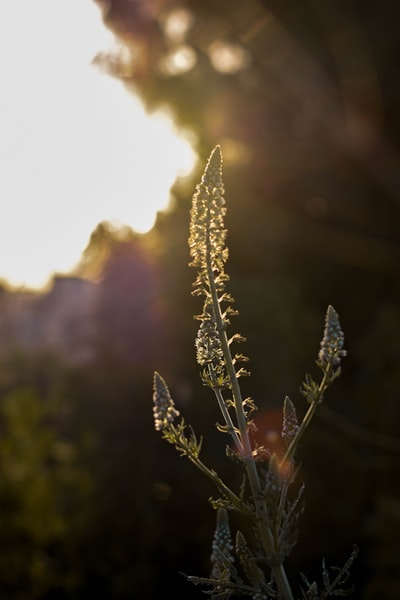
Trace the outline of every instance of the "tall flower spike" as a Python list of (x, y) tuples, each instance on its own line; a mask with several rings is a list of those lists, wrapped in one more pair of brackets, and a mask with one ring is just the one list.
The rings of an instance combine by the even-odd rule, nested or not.
[(341, 358), (346, 356), (347, 352), (343, 349), (344, 341), (344, 335), (340, 325), (338, 315), (334, 308), (329, 304), (326, 314), (324, 332), (318, 359), (323, 368), (330, 364), (335, 366), (339, 365)]
[(193, 285), (194, 289), (193, 294), (204, 296), (202, 314), (195, 317), (201, 321), (195, 344), (197, 361), (201, 366), (210, 365), (215, 369), (224, 368), (224, 356), (219, 332), (222, 327), (229, 324), (229, 317), (238, 313), (229, 306), (222, 310), (221, 303), (230, 304), (235, 300), (225, 292), (225, 283), (230, 279), (223, 269), (228, 257), (228, 250), (226, 246), (226, 239), (227, 231), (224, 226), (224, 217), (226, 212), (222, 174), (222, 157), (220, 146), (216, 145), (210, 156), (200, 182), (197, 186), (192, 201), (190, 224), (189, 244), (191, 260), (190, 265), (197, 268), (197, 277)]
[(229, 256), (225, 243), (227, 231), (224, 227), (224, 217), (226, 213), (222, 175), (222, 156), (219, 144), (212, 152), (209, 158), (200, 183), (196, 187), (196, 191), (193, 197), (192, 206), (190, 214), (190, 226), (189, 245), (192, 261), (190, 265), (200, 269), (198, 278), (195, 284), (198, 288), (198, 293), (205, 293), (201, 288), (208, 281), (207, 265), (211, 263), (211, 267), (214, 273), (223, 273), (224, 264)]
[(158, 372), (154, 372), (153, 387), (153, 410), (155, 429), (158, 431), (162, 431), (166, 429), (170, 423), (173, 423), (174, 419), (179, 416), (179, 411), (176, 409), (165, 380), (160, 376)]

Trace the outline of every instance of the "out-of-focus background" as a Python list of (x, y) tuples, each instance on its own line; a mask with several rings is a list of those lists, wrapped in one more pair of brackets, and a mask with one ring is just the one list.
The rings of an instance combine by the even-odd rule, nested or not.
[[(259, 441), (278, 451), (282, 401), (288, 394), (302, 417), (306, 407), (299, 388), (307, 371), (318, 377), (315, 364), (328, 303), (338, 310), (348, 351), (341, 376), (327, 396), (300, 449), (301, 475), (305, 482), (305, 511), (300, 521), (299, 542), (287, 564), (291, 578), (300, 587), (299, 570), (311, 580), (320, 578), (323, 556), (328, 565), (343, 565), (356, 543), (361, 550), (352, 572), (356, 600), (394, 600), (400, 597), (400, 439), (398, 429), (400, 418), (400, 67), (399, 6), (395, 0), (245, 0), (89, 0), (94, 28), (106, 36), (90, 47), (92, 68), (119, 92), (111, 99), (101, 86), (87, 104), (86, 78), (48, 100), (57, 72), (57, 60), (41, 79), (32, 78), (28, 59), (43, 37), (43, 0), (35, 13), (12, 18), (14, 46), (4, 45), (10, 65), (14, 55), (23, 56), (6, 88), (10, 99), (3, 130), (12, 117), (19, 82), (29, 82), (18, 95), (16, 124), (27, 111), (33, 124), (40, 113), (42, 129), (49, 117), (52, 135), (21, 129), (14, 145), (2, 146), (4, 162), (12, 154), (15, 173), (4, 168), (1, 207), (3, 223), (23, 193), (15, 230), (4, 227), (0, 298), (0, 597), (8, 600), (100, 598), (117, 599), (201, 598), (204, 594), (185, 580), (181, 573), (208, 576), (215, 515), (207, 499), (215, 493), (210, 484), (154, 432), (152, 416), (152, 376), (155, 369), (165, 377), (179, 409), (204, 439), (204, 460), (235, 482), (234, 466), (224, 455), (225, 438), (214, 430), (218, 415), (211, 393), (201, 385), (194, 353), (198, 300), (190, 295), (193, 278), (187, 243), (191, 196), (213, 146), (221, 144), (226, 189), (230, 287), (240, 313), (231, 326), (248, 339), (242, 349), (250, 358), (251, 377), (244, 381), (245, 392), (256, 400)], [(18, 254), (31, 269), (52, 254), (61, 238), (64, 248), (75, 234), (82, 247), (41, 286), (32, 286), (28, 276), (5, 269)], [(48, 47), (40, 57), (45, 63), (57, 50), (57, 40), (68, 31), (71, 54), (81, 65), (77, 42), (83, 27), (78, 11), (74, 21), (47, 18)], [(184, 152), (170, 168), (176, 181), (166, 179), (145, 226), (137, 220), (158, 192), (146, 193), (161, 177), (163, 162)], [(49, 189), (55, 167), (46, 157), (39, 167), (15, 168), (28, 155), (30, 165), (43, 146), (64, 159)], [(66, 119), (65, 97), (83, 112), (73, 135), (58, 129)], [(168, 121), (168, 133), (140, 127), (162, 113)], [(33, 219), (38, 206), (47, 206), (40, 229), (33, 226)], [(85, 129), (91, 113), (99, 114), (96, 128)], [(130, 112), (140, 104), (140, 120), (131, 123)], [(127, 212), (127, 188), (135, 209)], [(89, 156), (80, 150), (90, 138)], [(83, 185), (89, 168), (93, 184)], [(61, 152), (75, 138), (68, 156)], [(126, 138), (140, 140), (134, 149)], [(45, 194), (54, 204), (41, 204)], [(7, 230), (14, 233), (4, 247)], [(30, 154), (24, 150), (35, 137)]]

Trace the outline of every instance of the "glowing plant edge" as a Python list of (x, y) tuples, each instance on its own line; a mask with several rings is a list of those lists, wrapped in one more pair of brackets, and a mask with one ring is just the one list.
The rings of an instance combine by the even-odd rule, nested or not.
[[(307, 373), (301, 389), (310, 407), (299, 425), (293, 402), (286, 395), (283, 405), (282, 439), (286, 450), (282, 458), (251, 442), (250, 432), (253, 422), (250, 415), (257, 408), (252, 398), (242, 398), (239, 378), (249, 374), (241, 365), (248, 360), (242, 353), (232, 353), (232, 344), (246, 340), (239, 334), (227, 335), (231, 317), (239, 313), (230, 306), (235, 301), (225, 288), (230, 277), (224, 272), (229, 253), (226, 245), (227, 231), (223, 222), (226, 212), (222, 174), (222, 149), (217, 145), (210, 155), (200, 182), (196, 187), (190, 213), (189, 249), (191, 259), (190, 266), (198, 269), (192, 294), (203, 298), (203, 310), (196, 318), (200, 323), (195, 342), (197, 362), (201, 368), (201, 379), (214, 393), (224, 421), (217, 429), (231, 436), (233, 444), (227, 445), (227, 455), (235, 458), (243, 471), (244, 482), (238, 493), (232, 490), (213, 469), (209, 468), (200, 458), (201, 446), (192, 427), (187, 426), (183, 417), (175, 424), (179, 414), (164, 378), (155, 370), (153, 384), (153, 407), (155, 426), (165, 440), (175, 446), (180, 455), (186, 456), (213, 482), (221, 497), (210, 500), (217, 513), (217, 524), (212, 545), (210, 578), (185, 576), (194, 584), (203, 586), (205, 592), (213, 598), (228, 599), (233, 594), (257, 600), (276, 598), (295, 600), (286, 574), (284, 563), (297, 541), (297, 523), (302, 510), (302, 484), (293, 500), (287, 495), (298, 473), (294, 458), (298, 445), (329, 386), (340, 374), (340, 359), (345, 356), (344, 337), (336, 310), (330, 304), (326, 310), (324, 331), (316, 364), (323, 373), (319, 383)], [(324, 600), (329, 597), (349, 595), (353, 589), (344, 587), (349, 578), (349, 570), (359, 550), (354, 546), (351, 556), (332, 581), (323, 561), (322, 583), (310, 582), (301, 574), (305, 589), (301, 589), (303, 600)], [(236, 511), (250, 523), (254, 538), (250, 542), (239, 529), (236, 533), (236, 545), (232, 543), (228, 515), (228, 511)]]

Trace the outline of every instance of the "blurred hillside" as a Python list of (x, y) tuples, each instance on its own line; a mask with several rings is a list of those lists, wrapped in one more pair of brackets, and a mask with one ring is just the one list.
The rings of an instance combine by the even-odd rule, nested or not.
[(43, 293), (24, 291), (9, 291), (5, 288), (2, 289), (0, 298), (0, 351), (3, 358), (12, 351), (18, 351), (26, 353), (51, 352), (58, 353), (67, 364), (83, 364), (93, 362), (94, 344), (94, 333), (92, 316), (97, 295), (97, 289), (94, 283), (75, 277), (66, 275), (54, 277), (50, 291)]

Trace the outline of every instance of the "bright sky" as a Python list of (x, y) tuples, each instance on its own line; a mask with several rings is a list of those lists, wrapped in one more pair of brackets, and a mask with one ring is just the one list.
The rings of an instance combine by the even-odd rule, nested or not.
[(186, 175), (194, 165), (195, 157), (188, 142), (178, 136), (170, 120), (165, 116), (147, 116), (139, 101), (127, 93), (120, 82), (100, 72), (90, 64), (96, 53), (111, 48), (113, 38), (101, 21), (100, 11), (91, 0), (13, 0), (2, 7), (0, 25), (0, 278), (19, 286), (38, 287), (45, 284), (53, 272), (63, 273), (73, 269), (97, 224), (104, 220), (127, 225), (142, 233), (152, 227), (157, 210), (167, 207), (170, 188), (177, 176)]

